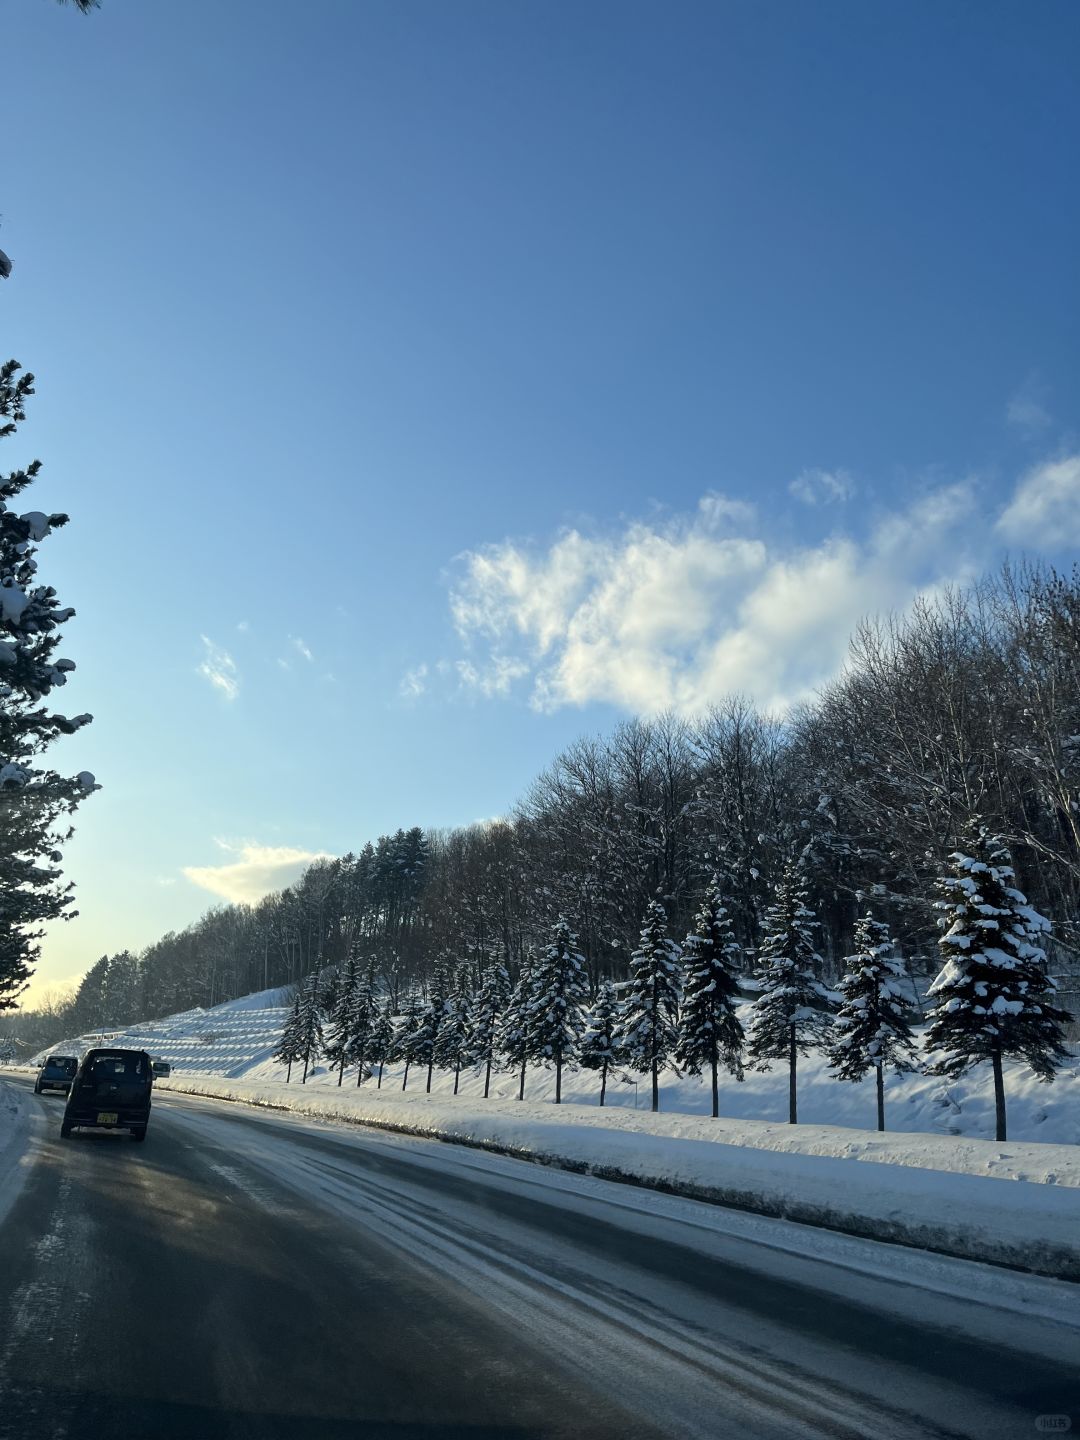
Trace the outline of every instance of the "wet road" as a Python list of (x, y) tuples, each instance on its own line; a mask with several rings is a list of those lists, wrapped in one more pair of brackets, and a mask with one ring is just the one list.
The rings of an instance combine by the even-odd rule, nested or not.
[[(145, 1145), (115, 1135), (58, 1137), (62, 1100), (31, 1095), (28, 1082), (23, 1085), (32, 1128), (26, 1176), (0, 1225), (0, 1436), (5, 1440), (108, 1440), (145, 1433), (159, 1440), (337, 1440), (342, 1437), (709, 1437), (1021, 1437), (1035, 1434), (1038, 1416), (1068, 1414), (1080, 1429), (1080, 1332), (1053, 1319), (1072, 1288), (818, 1232), (802, 1232), (809, 1255), (799, 1255), (800, 1228), (447, 1146), (343, 1126), (324, 1125), (158, 1092)], [(975, 1303), (928, 1286), (978, 1294)]]

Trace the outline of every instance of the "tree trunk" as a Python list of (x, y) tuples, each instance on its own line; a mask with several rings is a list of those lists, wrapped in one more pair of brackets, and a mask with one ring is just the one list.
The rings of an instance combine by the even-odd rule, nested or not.
[(454, 1095), (458, 1095), (460, 1071), (460, 1061), (456, 1064), (455, 1072)]
[(406, 1059), (403, 1078), (402, 1091), (406, 1090), (410, 1061)]
[(711, 1062), (711, 1082), (712, 1104), (712, 1117), (717, 1118), (719, 1113), (718, 1106), (718, 1061), (716, 1056), (714, 1055)]
[(489, 1098), (489, 1093), (492, 1063), (492, 1054), (489, 1050), (486, 1065), (484, 1097), (485, 1099)]
[(605, 1059), (602, 1063), (602, 1079), (600, 1097), (600, 1106), (604, 1107), (605, 1103), (607, 1075), (608, 1067), (608, 1063)]
[(288, 1062), (287, 1071), (287, 1083), (291, 1083), (291, 1075), (292, 1061), (291, 1058)]
[(432, 1080), (433, 1068), (433, 1056), (429, 1061), (428, 1065), (426, 1083), (426, 1093), (430, 1093)]
[(795, 1025), (789, 1025), (789, 1124), (797, 1124), (797, 1050)]
[(1006, 1109), (1002, 1062), (1002, 1055), (1000, 1049), (995, 1049), (992, 1056), (995, 1098), (996, 1141), (1001, 1142), (1006, 1141)]
[(343, 1078), (343, 1072), (345, 1064), (345, 1052), (343, 1047), (340, 1059), (337, 1083), (338, 1087), (341, 1087)]
[(521, 1067), (518, 1100), (523, 1102), (525, 1088), (526, 1066), (526, 1061), (523, 1059)]
[(381, 1089), (384, 1062), (380, 1060), (378, 1074), (377, 1089)]
[(357, 1076), (357, 1087), (361, 1086), (364, 1076), (364, 1069), (365, 1053), (362, 1049), (357, 1058), (358, 1067)]
[(884, 1109), (884, 1089), (883, 1066), (879, 1061), (876, 1066), (877, 1125), (878, 1132), (884, 1132), (885, 1128)]
[(306, 1077), (308, 1072), (309, 1058), (305, 1053), (304, 1060), (304, 1065), (301, 1084), (306, 1084)]
[(652, 1093), (651, 1106), (653, 1113), (659, 1110), (658, 1066), (658, 1061), (654, 1058), (652, 1064)]
[(562, 1055), (557, 1058), (556, 1065), (556, 1087), (555, 1104), (561, 1104), (561, 1098)]

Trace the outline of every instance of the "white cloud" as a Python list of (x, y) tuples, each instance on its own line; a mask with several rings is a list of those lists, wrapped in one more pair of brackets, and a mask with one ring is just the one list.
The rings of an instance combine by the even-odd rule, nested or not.
[(997, 521), (997, 531), (1010, 543), (1038, 547), (1053, 551), (1076, 548), (1080, 543), (1080, 453), (1038, 465), (1029, 471), (1018, 484), (1011, 502)]
[(220, 691), (230, 703), (239, 695), (239, 674), (235, 661), (225, 649), (217, 645), (206, 636), (202, 634), (201, 639), (204, 649), (204, 657), (198, 668), (198, 673), (208, 680), (212, 686)]
[(855, 482), (848, 472), (843, 470), (829, 471), (817, 468), (804, 469), (788, 487), (791, 494), (805, 504), (810, 505), (841, 503), (853, 498), (856, 492)]
[(308, 662), (313, 662), (314, 658), (313, 654), (303, 639), (300, 637), (289, 636), (290, 642), (296, 651)]
[(311, 852), (294, 847), (247, 844), (237, 846), (218, 840), (216, 845), (240, 858), (219, 866), (183, 867), (183, 875), (195, 885), (232, 903), (254, 903), (266, 895), (292, 884), (314, 860), (330, 857), (324, 852)]
[(420, 696), (426, 690), (428, 667), (426, 663), (422, 663), (404, 674), (399, 686), (399, 692), (402, 698), (409, 699), (414, 699)]
[[(850, 631), (863, 615), (906, 606), (919, 592), (966, 576), (983, 558), (987, 526), (977, 526), (974, 486), (966, 482), (929, 491), (902, 511), (884, 516), (864, 540), (837, 534), (812, 547), (780, 549), (748, 531), (752, 516), (701, 505), (693, 515), (658, 525), (633, 523), (613, 538), (591, 539), (569, 530), (539, 553), (508, 542), (461, 556), (463, 572), (451, 595), (452, 616), (470, 651), (456, 666), (461, 682), (485, 695), (501, 696), (526, 674), (531, 676), (531, 702), (542, 711), (603, 700), (638, 714), (670, 708), (693, 712), (731, 692), (742, 692), (769, 708), (781, 708), (805, 696), (837, 673), (845, 661)], [(717, 533), (715, 516), (743, 524), (744, 533)], [(529, 659), (508, 657), (508, 641)]]
[(1052, 423), (1052, 418), (1044, 403), (1046, 396), (1045, 388), (1038, 380), (1036, 375), (1028, 378), (1009, 400), (1006, 409), (1006, 417), (1010, 425), (1027, 432), (1031, 435), (1036, 435), (1046, 430)]

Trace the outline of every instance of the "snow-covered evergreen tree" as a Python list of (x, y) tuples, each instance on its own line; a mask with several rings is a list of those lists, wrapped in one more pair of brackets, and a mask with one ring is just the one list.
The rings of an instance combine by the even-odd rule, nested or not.
[(600, 1107), (605, 1105), (608, 1072), (618, 1059), (616, 1042), (619, 1020), (619, 1005), (613, 982), (604, 979), (599, 985), (596, 997), (589, 1011), (587, 1023), (578, 1051), (578, 1063), (585, 1069), (598, 1070), (601, 1076)]
[(498, 1048), (508, 1069), (519, 1072), (518, 1101), (524, 1100), (526, 1074), (529, 1052), (530, 1017), (535, 998), (534, 974), (537, 963), (536, 955), (530, 951), (523, 960), (517, 981), (500, 1021)]
[(427, 1036), (427, 1007), (422, 996), (415, 988), (411, 988), (407, 996), (403, 1013), (396, 1018), (391, 1056), (404, 1062), (402, 1090), (406, 1089), (410, 1068), (418, 1059), (418, 1043), (422, 1048)]
[[(97, 784), (89, 771), (68, 779), (40, 764), (40, 755), (61, 735), (73, 733), (91, 721), (89, 714), (71, 718), (46, 708), (51, 692), (64, 685), (75, 666), (71, 660), (58, 657), (59, 630), (75, 613), (59, 605), (55, 588), (37, 582), (36, 547), (68, 520), (67, 515), (15, 510), (14, 501), (36, 480), (42, 466), (38, 461), (0, 478), (0, 832), (0, 1012), (13, 1007), (33, 972), (44, 923), (68, 916), (73, 886), (62, 884), (59, 847), (71, 836), (70, 816)], [(33, 377), (10, 360), (0, 367), (0, 439), (12, 435), (25, 417), (25, 402), (33, 392)]]
[(1059, 1063), (1067, 1058), (1061, 1026), (1069, 1020), (1068, 1012), (1053, 1004), (1054, 985), (1044, 970), (1045, 954), (1039, 941), (1050, 931), (1049, 921), (1031, 907), (1016, 886), (1010, 853), (1004, 842), (976, 820), (967, 827), (961, 847), (950, 856), (951, 873), (939, 881), (942, 934), (939, 944), (944, 963), (929, 992), (933, 1002), (925, 1048), (942, 1056), (933, 1066), (934, 1073), (955, 1075), (982, 1061), (990, 1060), (994, 1078), (997, 1141), (1006, 1140), (1006, 1109), (1002, 1060), (1008, 1055), (1024, 1059), (1041, 1080), (1052, 1081)]
[(797, 1057), (825, 1034), (831, 1009), (831, 997), (816, 975), (821, 963), (811, 936), (817, 919), (807, 904), (805, 879), (796, 862), (789, 861), (775, 892), (774, 904), (768, 909), (755, 976), (761, 990), (752, 1008), (748, 1052), (750, 1063), (758, 1070), (768, 1070), (774, 1060), (787, 1060), (789, 1068), (789, 1123), (797, 1124)]
[(427, 1065), (426, 1092), (430, 1093), (439, 1031), (442, 1024), (451, 987), (448, 961), (443, 957), (439, 957), (434, 964), (429, 982), (427, 1001), (413, 1035), (412, 1050), (414, 1063)]
[(283, 1029), (281, 1039), (273, 1057), (278, 1063), (287, 1064), (287, 1084), (291, 1081), (291, 1066), (301, 1057), (300, 1024), (301, 995), (298, 987)]
[(876, 1076), (877, 1122), (878, 1131), (884, 1131), (884, 1071), (890, 1068), (899, 1073), (914, 1068), (915, 1045), (911, 1031), (913, 1012), (909, 997), (910, 984), (902, 960), (896, 956), (888, 927), (868, 913), (857, 922), (854, 935), (854, 953), (847, 957), (839, 989), (842, 999), (828, 1047), (831, 1067), (840, 1079), (858, 1082), (873, 1068)]
[(322, 1022), (319, 998), (320, 993), (319, 974), (314, 970), (302, 982), (298, 992), (298, 1025), (297, 1034), (298, 1052), (297, 1059), (302, 1059), (304, 1063), (302, 1083), (306, 1083), (307, 1074), (320, 1055), (323, 1045)]
[(378, 1067), (377, 1089), (381, 1089), (384, 1065), (392, 1059), (394, 1040), (393, 1003), (388, 996), (382, 1004), (376, 1007), (368, 1041), (368, 1051), (372, 1068)]
[(734, 1003), (738, 988), (736, 976), (741, 967), (741, 949), (735, 938), (732, 922), (723, 901), (718, 881), (714, 878), (695, 917), (693, 929), (683, 943), (684, 976), (675, 1058), (689, 1073), (697, 1075), (707, 1068), (711, 1077), (712, 1115), (718, 1117), (718, 1071), (721, 1064), (738, 1079), (742, 1080), (744, 1033)]
[(332, 1065), (336, 1064), (338, 1071), (338, 1087), (342, 1084), (344, 1068), (349, 1058), (354, 1028), (354, 1011), (359, 973), (359, 964), (355, 954), (351, 954), (345, 965), (339, 982), (336, 987), (333, 1007), (327, 1012), (327, 1022), (324, 1045), (324, 1056)]
[(643, 1074), (650, 1073), (652, 1086), (651, 1109), (659, 1110), (659, 1071), (667, 1062), (676, 1042), (680, 978), (680, 954), (678, 945), (668, 936), (666, 912), (661, 904), (654, 900), (648, 905), (637, 951), (630, 957), (631, 983), (620, 1018), (619, 1047), (631, 1068)]
[(378, 1012), (378, 1005), (376, 993), (376, 962), (371, 958), (363, 971), (358, 974), (355, 984), (352, 1007), (352, 1020), (348, 1059), (357, 1064), (357, 1087), (367, 1078), (366, 1066), (369, 1056), (371, 1031)]
[(494, 963), (484, 969), (479, 986), (473, 998), (469, 1022), (470, 1029), (469, 1042), (473, 1063), (485, 1068), (484, 1099), (489, 1097), (491, 1073), (498, 1045), (500, 1020), (509, 1001), (511, 990), (509, 974), (502, 963)]
[(445, 1000), (433, 1050), (434, 1064), (440, 1068), (454, 1071), (454, 1094), (458, 1094), (461, 1069), (470, 1062), (470, 968), (468, 962), (462, 962), (456, 967), (453, 980)]
[(585, 963), (577, 948), (577, 936), (571, 931), (566, 917), (558, 917), (551, 942), (539, 960), (533, 976), (533, 1003), (529, 1011), (525, 1041), (529, 1058), (542, 1064), (554, 1063), (556, 1074), (555, 1104), (561, 1103), (562, 1066), (574, 1056), (584, 1025), (584, 1005), (587, 995)]

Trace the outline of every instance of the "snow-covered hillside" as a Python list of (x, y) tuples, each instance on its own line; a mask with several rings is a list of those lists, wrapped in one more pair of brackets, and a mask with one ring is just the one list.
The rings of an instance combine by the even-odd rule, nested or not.
[[(287, 1013), (288, 991), (272, 990), (249, 995), (209, 1010), (198, 1009), (106, 1034), (109, 1042), (136, 1045), (171, 1063), (177, 1073), (198, 1073), (257, 1082), (284, 1079), (284, 1068), (272, 1060)], [(917, 1074), (888, 1079), (885, 1120), (890, 1131), (994, 1138), (993, 1090), (989, 1067), (983, 1065), (958, 1082)], [(1051, 1085), (1038, 1082), (1029, 1067), (1010, 1063), (1006, 1069), (1010, 1140), (1080, 1145), (1080, 1059), (1074, 1058)], [(833, 1079), (820, 1055), (813, 1054), (800, 1061), (799, 1116), (804, 1123), (870, 1129), (875, 1123), (873, 1079), (854, 1084)], [(748, 1073), (745, 1081), (722, 1080), (721, 1115), (736, 1120), (784, 1121), (787, 1111), (787, 1073), (782, 1067), (766, 1073)], [(700, 1080), (666, 1071), (661, 1088), (662, 1111), (707, 1116), (710, 1096)], [(647, 1084), (621, 1070), (609, 1080), (608, 1103), (613, 1106), (648, 1108)], [(600, 1086), (594, 1072), (570, 1071), (563, 1078), (563, 1098), (570, 1103), (596, 1105)], [(528, 1073), (526, 1099), (534, 1103), (554, 1100), (554, 1074), (534, 1067)], [(492, 1099), (509, 1103), (517, 1097), (517, 1076), (502, 1073), (492, 1077)], [(460, 1078), (461, 1103), (483, 1100), (483, 1078), (468, 1072)], [(320, 1065), (308, 1076), (307, 1087), (337, 1086), (337, 1073)], [(452, 1098), (453, 1075), (436, 1071), (431, 1092), (440, 1099)], [(80, 1051), (101, 1037), (85, 1036), (49, 1047), (51, 1052)], [(401, 1067), (388, 1067), (383, 1079), (384, 1090), (400, 1091)], [(423, 1093), (427, 1074), (412, 1070), (407, 1093)], [(344, 1086), (356, 1086), (355, 1067), (346, 1070)], [(292, 1085), (300, 1085), (300, 1067), (293, 1067)]]

